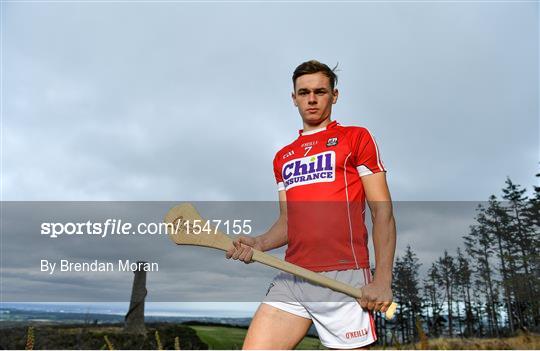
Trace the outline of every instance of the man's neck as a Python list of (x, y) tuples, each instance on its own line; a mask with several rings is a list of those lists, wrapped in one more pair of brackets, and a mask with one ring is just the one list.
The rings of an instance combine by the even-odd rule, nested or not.
[(303, 132), (308, 132), (310, 131), (324, 128), (329, 125), (332, 121), (330, 117), (327, 118), (320, 123), (318, 124), (308, 124), (304, 122), (303, 125)]

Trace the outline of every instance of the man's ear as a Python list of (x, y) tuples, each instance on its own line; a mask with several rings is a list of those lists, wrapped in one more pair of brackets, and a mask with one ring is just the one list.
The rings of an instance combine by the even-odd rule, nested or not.
[(298, 105), (296, 101), (296, 96), (294, 92), (292, 92), (291, 95), (291, 97), (295, 106), (297, 107)]
[(333, 99), (332, 103), (335, 104), (337, 101), (339, 94), (339, 93), (338, 89), (334, 89), (333, 94)]

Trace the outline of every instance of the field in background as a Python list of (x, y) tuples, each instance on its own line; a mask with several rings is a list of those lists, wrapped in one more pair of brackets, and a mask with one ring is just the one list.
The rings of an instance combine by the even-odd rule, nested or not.
[[(232, 350), (241, 349), (245, 335), (246, 335), (248, 329), (223, 326), (209, 326), (189, 325), (189, 327), (194, 328), (201, 341), (208, 345), (210, 349), (228, 349)], [(305, 337), (296, 349), (305, 350), (312, 350), (325, 349), (321, 344), (317, 338), (311, 337)]]

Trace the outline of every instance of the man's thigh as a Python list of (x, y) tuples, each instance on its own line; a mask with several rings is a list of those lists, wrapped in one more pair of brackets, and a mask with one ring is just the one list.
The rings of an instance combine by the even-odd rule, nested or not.
[(264, 303), (262, 303), (259, 307), (251, 323), (243, 345), (243, 349), (292, 349), (303, 339), (312, 323), (311, 319), (305, 318), (279, 309)]

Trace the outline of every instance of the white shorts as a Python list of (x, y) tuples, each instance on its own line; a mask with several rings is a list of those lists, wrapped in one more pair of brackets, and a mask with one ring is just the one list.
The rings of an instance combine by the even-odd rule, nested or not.
[[(270, 285), (267, 295), (262, 302), (279, 309), (312, 320), (317, 331), (321, 342), (325, 347), (342, 349), (363, 347), (377, 341), (374, 320), (371, 313), (363, 310), (356, 299), (330, 289), (316, 285), (288, 273), (279, 273)], [(359, 288), (365, 285), (371, 281), (371, 274), (368, 268), (339, 271), (320, 272), (326, 276)]]

